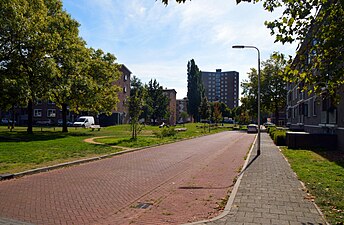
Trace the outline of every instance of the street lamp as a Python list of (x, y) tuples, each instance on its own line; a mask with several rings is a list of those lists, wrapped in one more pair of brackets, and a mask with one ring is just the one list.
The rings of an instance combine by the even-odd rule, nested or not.
[(248, 48), (252, 48), (257, 50), (258, 54), (258, 136), (257, 153), (258, 157), (260, 154), (260, 147), (261, 143), (260, 130), (260, 97), (261, 93), (260, 88), (260, 52), (258, 48), (254, 46), (253, 46), (235, 45), (231, 47), (234, 48), (239, 49)]

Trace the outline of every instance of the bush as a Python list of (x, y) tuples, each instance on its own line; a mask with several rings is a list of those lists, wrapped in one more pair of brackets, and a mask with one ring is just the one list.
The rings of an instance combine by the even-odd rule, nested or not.
[(166, 137), (175, 136), (177, 132), (174, 128), (175, 127), (171, 127), (169, 128), (164, 128), (160, 131), (153, 132), (155, 133), (153, 134), (160, 138)]
[(280, 130), (275, 127), (268, 127), (268, 132), (271, 138), (274, 142), (276, 145), (280, 146), (284, 146), (286, 143), (286, 131), (284, 130)]
[(274, 132), (274, 139), (273, 139), (275, 144), (278, 146), (285, 146), (286, 144), (286, 132), (284, 131), (278, 131)]

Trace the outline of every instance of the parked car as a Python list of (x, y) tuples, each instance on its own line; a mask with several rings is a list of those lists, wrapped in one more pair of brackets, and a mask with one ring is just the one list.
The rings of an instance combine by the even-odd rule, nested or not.
[(275, 126), (275, 124), (270, 122), (267, 122), (262, 125), (266, 126), (264, 127)]
[(93, 116), (82, 116), (78, 118), (73, 124), (73, 126), (79, 127), (83, 127), (88, 128), (95, 124), (95, 121)]
[[(1, 124), (4, 125), (12, 124), (12, 120), (6, 118), (2, 118), (1, 120)], [(14, 121), (14, 124), (16, 124), (16, 121)]]
[(257, 133), (258, 131), (258, 125), (254, 124), (249, 124), (247, 127), (247, 133)]
[[(64, 125), (63, 124), (63, 119), (58, 119), (57, 125), (60, 126)], [(69, 121), (67, 121), (67, 126), (73, 126), (73, 123)]]

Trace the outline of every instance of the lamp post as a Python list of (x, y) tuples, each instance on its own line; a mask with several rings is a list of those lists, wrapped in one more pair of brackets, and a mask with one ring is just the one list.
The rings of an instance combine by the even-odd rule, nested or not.
[(254, 46), (253, 46), (235, 45), (231, 47), (234, 48), (239, 49), (248, 48), (252, 48), (257, 50), (258, 54), (258, 137), (257, 152), (257, 156), (259, 156), (261, 151), (260, 150), (261, 141), (260, 128), (260, 97), (261, 93), (260, 88), (260, 52), (258, 48)]

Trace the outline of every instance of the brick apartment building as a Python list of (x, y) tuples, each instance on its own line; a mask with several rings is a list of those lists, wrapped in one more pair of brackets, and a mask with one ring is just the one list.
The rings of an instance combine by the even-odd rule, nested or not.
[(121, 73), (122, 73), (120, 78), (114, 84), (120, 87), (121, 87), (121, 91), (118, 92), (119, 103), (117, 105), (117, 109), (112, 111), (112, 115), (108, 116), (104, 114), (99, 115), (99, 124), (102, 126), (108, 126), (128, 123), (129, 118), (128, 107), (126, 106), (126, 102), (127, 100), (130, 96), (130, 88), (131, 72), (126, 66), (122, 64), (120, 69)]
[[(338, 149), (344, 150), (344, 86), (342, 86), (338, 92), (340, 99), (337, 105), (327, 94), (325, 89), (321, 95), (314, 94), (314, 92), (310, 94), (306, 91), (302, 91), (304, 86), (303, 82), (296, 82), (287, 84), (288, 95), (287, 93), (287, 108), (286, 112), (287, 116), (287, 125), (291, 130), (298, 131), (303, 131), (309, 134), (309, 141), (306, 145), (334, 145)], [(312, 37), (310, 36), (301, 46), (298, 53), (293, 62), (292, 67), (301, 71), (303, 64), (299, 62), (304, 62), (304, 57), (306, 56), (306, 62), (311, 63), (312, 54), (310, 51), (310, 46), (312, 46)], [(331, 138), (329, 139), (322, 139), (326, 136)], [(325, 143), (327, 142), (337, 142), (335, 143)]]
[(164, 89), (163, 92), (169, 99), (169, 103), (168, 107), (169, 113), (170, 114), (168, 120), (167, 119), (168, 124), (172, 125), (176, 125), (177, 119), (177, 114), (176, 116), (177, 110), (177, 106), (176, 95), (177, 93), (175, 89)]
[(239, 73), (235, 71), (226, 71), (224, 72), (220, 69), (216, 69), (216, 72), (206, 72), (202, 71), (202, 81), (205, 89), (205, 93), (207, 98), (209, 102), (222, 102), (226, 104), (231, 109), (238, 106), (239, 102)]

